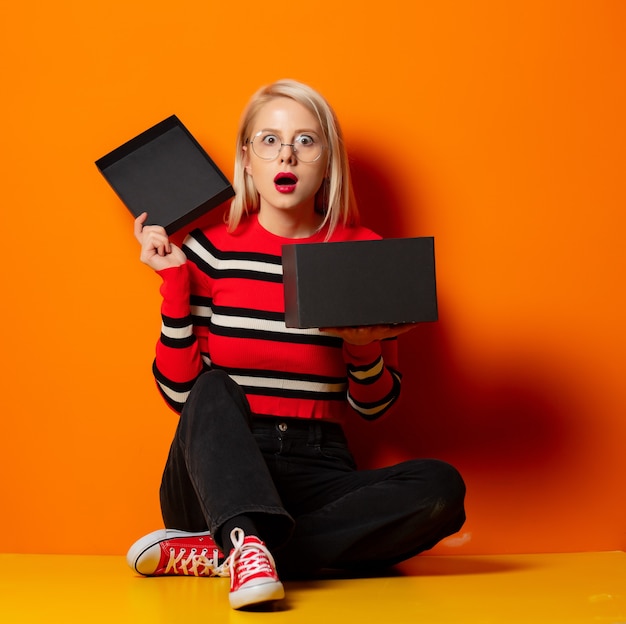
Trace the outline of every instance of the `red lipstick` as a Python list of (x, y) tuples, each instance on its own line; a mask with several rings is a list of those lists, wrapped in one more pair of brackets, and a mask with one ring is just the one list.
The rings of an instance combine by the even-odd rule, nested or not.
[(282, 193), (290, 193), (294, 191), (296, 187), (298, 180), (297, 176), (290, 172), (280, 172), (275, 176), (274, 181), (275, 186), (278, 191)]

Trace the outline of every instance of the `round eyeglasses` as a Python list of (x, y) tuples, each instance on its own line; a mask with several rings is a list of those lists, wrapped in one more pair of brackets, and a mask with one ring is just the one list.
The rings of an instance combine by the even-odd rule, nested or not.
[(270, 161), (276, 159), (279, 155), (283, 147), (290, 147), (299, 161), (305, 163), (311, 163), (317, 161), (321, 156), (325, 147), (318, 135), (312, 132), (303, 133), (296, 136), (292, 143), (283, 143), (281, 137), (270, 131), (263, 130), (255, 134), (250, 142), (255, 155), (264, 160)]

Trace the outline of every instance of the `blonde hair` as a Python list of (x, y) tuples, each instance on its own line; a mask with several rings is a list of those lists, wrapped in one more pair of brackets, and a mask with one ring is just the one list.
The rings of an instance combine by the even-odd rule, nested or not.
[(342, 132), (335, 114), (328, 102), (316, 91), (310, 87), (294, 80), (284, 79), (260, 88), (252, 97), (243, 112), (237, 137), (233, 184), (236, 194), (226, 216), (229, 231), (233, 232), (245, 217), (259, 210), (259, 196), (252, 179), (244, 170), (244, 147), (248, 141), (257, 114), (264, 105), (276, 98), (287, 97), (301, 104), (317, 118), (322, 129), (323, 139), (328, 148), (328, 158), (326, 174), (321, 186), (316, 195), (315, 202), (316, 210), (325, 216), (320, 229), (328, 225), (328, 239), (339, 224), (349, 226), (358, 224), (358, 211), (352, 186), (348, 159)]

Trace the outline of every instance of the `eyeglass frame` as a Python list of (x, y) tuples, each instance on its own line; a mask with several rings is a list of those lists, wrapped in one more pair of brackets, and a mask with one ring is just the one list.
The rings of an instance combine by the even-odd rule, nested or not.
[[(275, 160), (279, 157), (283, 147), (291, 147), (293, 153), (299, 161), (307, 164), (317, 162), (321, 157), (327, 147), (327, 146), (320, 143), (320, 154), (315, 159), (308, 161), (302, 160), (298, 154), (298, 150), (295, 143), (284, 143), (280, 142), (275, 156), (271, 158), (265, 158), (259, 155), (254, 149), (254, 140), (265, 132), (269, 132), (266, 130), (261, 130), (255, 134), (252, 139), (247, 138), (245, 143), (249, 143), (255, 155), (262, 160), (267, 162), (271, 162)], [(307, 133), (303, 132), (297, 135), (296, 139), (301, 136), (308, 134), (313, 134), (317, 135), (317, 133), (311, 132)], [(277, 138), (281, 138), (276, 134)]]

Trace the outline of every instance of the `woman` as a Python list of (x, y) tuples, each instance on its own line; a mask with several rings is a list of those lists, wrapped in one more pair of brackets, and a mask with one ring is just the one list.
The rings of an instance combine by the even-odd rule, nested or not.
[(400, 395), (401, 377), (397, 362), (397, 337), (411, 326), (378, 326), (297, 330), (285, 327), (281, 259), (283, 244), (376, 239), (380, 236), (359, 225), (342, 135), (334, 113), (322, 96), (306, 85), (285, 79), (258, 90), (245, 110), (238, 135), (234, 180), (236, 195), (224, 224), (192, 232), (178, 249), (159, 226), (144, 226), (147, 214), (135, 221), (135, 234), (141, 245), (141, 259), (162, 277), (162, 333), (156, 349), (154, 375), (164, 399), (180, 416), (161, 484), (161, 507), (166, 528), (141, 538), (128, 552), (128, 562), (139, 574), (231, 575), (230, 602), (234, 609), (280, 599), (285, 595), (277, 570), (283, 578), (308, 577), (323, 568), (381, 568), (409, 558), (459, 530), (464, 521), (464, 483), (455, 468), (438, 460), (414, 460), (375, 470), (357, 470), (340, 424), (353, 417), (375, 420), (388, 411)]

